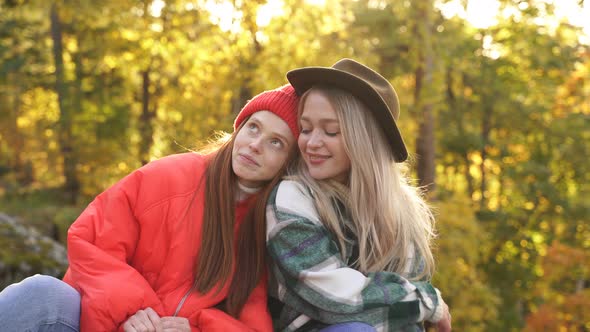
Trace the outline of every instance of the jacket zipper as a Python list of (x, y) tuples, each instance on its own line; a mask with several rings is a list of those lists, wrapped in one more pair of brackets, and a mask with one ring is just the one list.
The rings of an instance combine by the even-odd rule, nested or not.
[(191, 291), (191, 289), (190, 288), (180, 301), (175, 311), (173, 316), (176, 317), (179, 312), (181, 309), (184, 303), (188, 297)]

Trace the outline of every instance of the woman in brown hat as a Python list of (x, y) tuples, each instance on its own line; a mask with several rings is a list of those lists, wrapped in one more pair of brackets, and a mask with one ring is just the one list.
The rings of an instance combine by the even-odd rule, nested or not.
[(407, 151), (396, 122), (399, 115), (399, 101), (391, 84), (375, 71), (353, 60), (343, 59), (331, 67), (307, 67), (290, 71), (286, 76), (301, 98), (298, 115), (301, 132), (298, 142), (301, 157), (291, 176), (278, 185), (269, 198), (267, 209), (267, 247), (272, 258), (273, 283), (270, 292), (275, 329), (283, 331), (423, 331), (423, 322), (433, 323), (440, 331), (450, 331), (450, 313), (439, 292), (428, 282), (434, 271), (434, 261), (430, 246), (434, 233), (434, 219), (418, 189), (410, 185), (402, 167), (407, 157)]

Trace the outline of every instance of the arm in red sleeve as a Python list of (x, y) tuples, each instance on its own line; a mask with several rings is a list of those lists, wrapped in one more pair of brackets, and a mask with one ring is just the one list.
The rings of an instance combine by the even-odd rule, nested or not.
[(250, 295), (240, 314), (239, 320), (248, 326), (252, 326), (255, 331), (268, 331), (272, 332), (273, 330), (272, 320), (267, 305), (267, 276), (265, 272), (264, 276)]
[(85, 210), (68, 230), (68, 256), (70, 267), (66, 280), (80, 292), (82, 298), (81, 307), (81, 329), (91, 331), (114, 331), (130, 316), (134, 314), (140, 309), (151, 307), (160, 315), (163, 311), (162, 304), (150, 285), (138, 271), (128, 264), (133, 256), (140, 232), (140, 226), (135, 217), (134, 208), (139, 190), (142, 175), (140, 171), (136, 171), (98, 196)]
[(242, 310), (238, 320), (223, 311), (215, 308), (208, 308), (199, 311), (189, 318), (193, 331), (198, 330), (210, 332), (223, 332), (227, 331), (246, 332), (273, 332), (272, 320), (267, 308), (267, 283), (266, 277), (256, 286)]

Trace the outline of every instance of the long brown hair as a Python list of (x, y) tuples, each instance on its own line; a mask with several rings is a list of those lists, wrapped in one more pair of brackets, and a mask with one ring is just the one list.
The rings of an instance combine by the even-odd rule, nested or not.
[(233, 316), (237, 316), (253, 290), (260, 280), (264, 275), (266, 271), (266, 205), (269, 197), (273, 189), (280, 181), (291, 163), (292, 163), (297, 152), (297, 144), (294, 144), (284, 165), (274, 178), (260, 191), (253, 206), (249, 211), (239, 228), (236, 256), (237, 260), (235, 274), (238, 278), (234, 277), (230, 287), (226, 305), (227, 312)]
[[(205, 194), (201, 248), (195, 262), (194, 271), (195, 278), (194, 288), (201, 293), (206, 293), (213, 290), (218, 292), (232, 279), (224, 307), (225, 311), (232, 316), (238, 317), (249, 296), (265, 273), (266, 265), (266, 229), (265, 218), (266, 202), (273, 188), (280, 180), (288, 165), (294, 159), (297, 144), (293, 145), (286, 163), (273, 179), (260, 191), (241, 224), (238, 233), (237, 249), (234, 245), (235, 205), (237, 177), (233, 171), (232, 164), (232, 153), (235, 137), (241, 126), (231, 136), (213, 155), (205, 172)], [(234, 270), (236, 276), (231, 278)]]

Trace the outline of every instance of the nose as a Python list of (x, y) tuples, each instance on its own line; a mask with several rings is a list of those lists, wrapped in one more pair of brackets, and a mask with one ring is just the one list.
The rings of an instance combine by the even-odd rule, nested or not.
[(262, 138), (260, 137), (256, 138), (254, 138), (250, 143), (249, 145), (248, 145), (251, 150), (258, 153), (260, 152), (260, 147), (262, 143)]
[(318, 148), (322, 146), (323, 145), (323, 141), (321, 135), (318, 131), (315, 130), (310, 133), (309, 138), (307, 142), (307, 146), (311, 148)]

